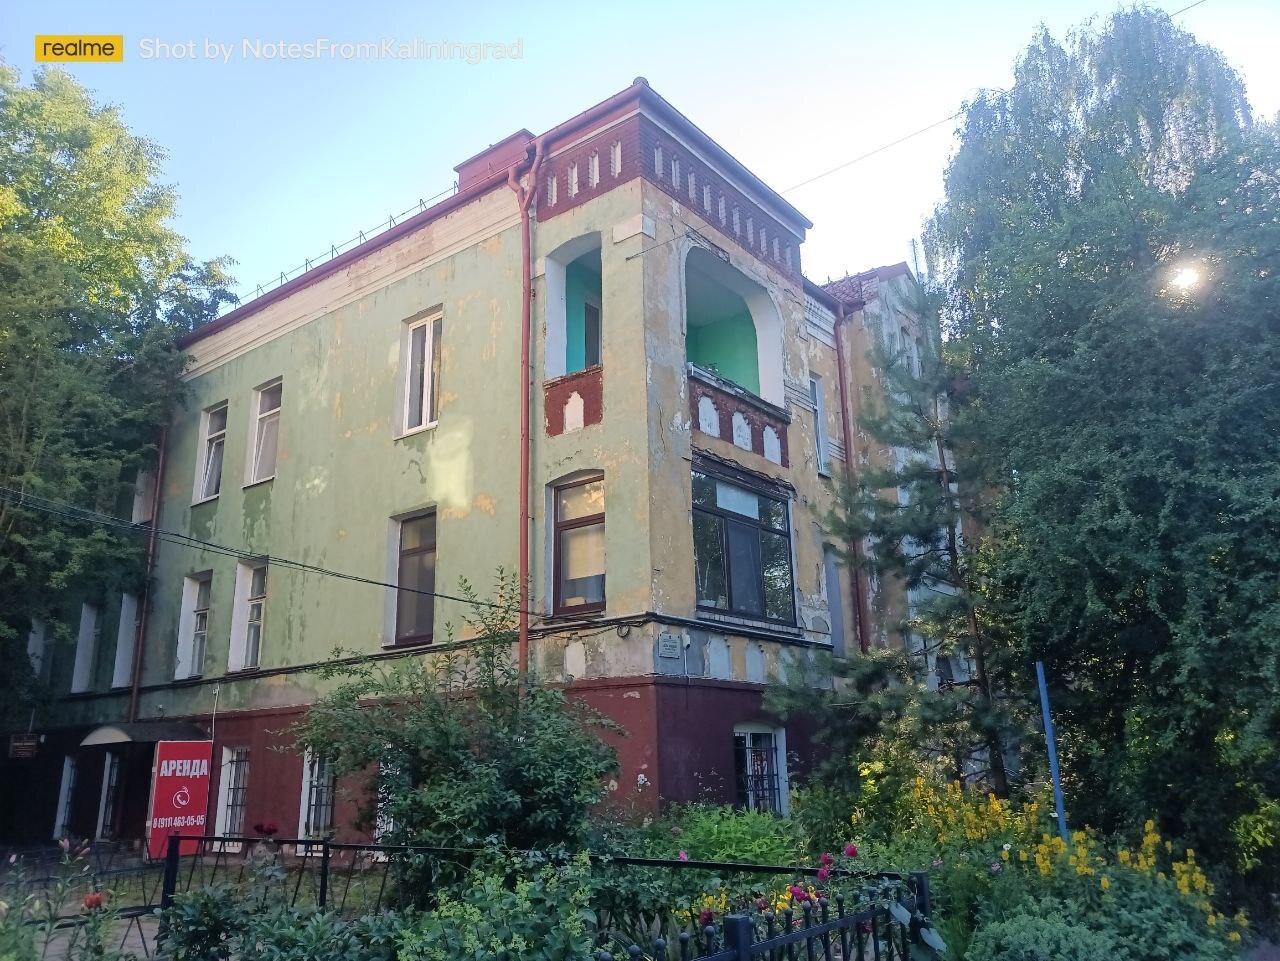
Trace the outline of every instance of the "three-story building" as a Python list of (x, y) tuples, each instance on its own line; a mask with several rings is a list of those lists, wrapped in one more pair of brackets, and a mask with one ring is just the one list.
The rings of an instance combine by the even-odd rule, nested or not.
[(187, 406), (169, 427), (157, 476), (141, 482), (133, 520), (159, 529), (146, 595), (84, 599), (75, 648), (50, 646), (45, 625), (33, 625), (31, 647), (60, 699), (36, 724), (44, 736), (36, 757), (6, 762), (2, 827), (12, 837), (143, 837), (155, 740), (211, 737), (215, 743), (210, 829), (235, 834), (266, 820), (306, 836), (344, 825), (326, 761), (292, 751), (289, 729), (324, 688), (317, 669), (338, 657), (419, 658), (467, 636), (459, 577), (484, 590), (499, 565), (528, 581), (520, 651), (541, 681), (562, 684), (620, 723), (621, 787), (647, 781), (649, 798), (721, 800), (785, 812), (790, 765), (807, 754), (809, 731), (769, 716), (761, 701), (765, 684), (815, 648), (853, 657), (868, 646), (895, 643), (892, 591), (848, 570), (826, 522), (840, 482), (878, 454), (856, 430), (860, 402), (875, 385), (867, 348), (885, 322), (865, 309), (879, 289), (913, 282), (903, 265), (820, 287), (803, 278), (800, 251), (811, 222), (639, 79), (629, 88), (539, 136), (522, 130), (459, 165), (454, 195), (220, 318), (188, 337)]

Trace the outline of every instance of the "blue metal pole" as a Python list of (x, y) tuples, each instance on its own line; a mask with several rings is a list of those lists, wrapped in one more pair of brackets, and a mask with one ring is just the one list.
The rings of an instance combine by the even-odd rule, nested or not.
[(1065, 816), (1054, 730), (1051, 716), (1049, 698), (1043, 665), (1042, 661), (1036, 661), (1036, 670), (1053, 790), (1056, 815), (1060, 834), (1065, 844), (1069, 839)]

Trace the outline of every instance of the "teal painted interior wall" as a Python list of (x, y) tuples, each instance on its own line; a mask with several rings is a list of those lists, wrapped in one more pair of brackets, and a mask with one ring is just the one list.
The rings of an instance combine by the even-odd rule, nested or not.
[(760, 391), (756, 332), (750, 313), (744, 312), (704, 325), (689, 324), (686, 340), (686, 356), (690, 362), (712, 370), (722, 377), (733, 382), (757, 395)]
[[(584, 305), (588, 296), (594, 297), (597, 302), (601, 301), (602, 286), (600, 274), (578, 260), (569, 264), (566, 269), (565, 291), (566, 299), (566, 374), (583, 370), (586, 366), (584, 333), (585, 323)], [(602, 310), (601, 323), (605, 323)]]

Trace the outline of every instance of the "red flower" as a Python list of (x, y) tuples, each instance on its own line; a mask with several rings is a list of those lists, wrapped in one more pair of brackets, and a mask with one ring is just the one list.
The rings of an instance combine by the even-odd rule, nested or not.
[(279, 832), (279, 829), (275, 822), (269, 822), (262, 826), (262, 832), (264, 835), (269, 837)]
[(704, 909), (699, 916), (699, 923), (701, 927), (706, 927), (711, 925), (714, 920), (714, 913), (709, 909)]
[(678, 854), (678, 860), (683, 862), (689, 860), (689, 856), (685, 850), (681, 849)]
[(83, 904), (85, 909), (90, 911), (102, 908), (106, 899), (105, 893), (101, 892), (90, 892), (85, 895), (83, 899)]
[(852, 858), (857, 858), (859, 855), (857, 845), (851, 842), (845, 846), (844, 851), (845, 856)]
[(755, 901), (755, 905), (757, 909), (763, 911), (767, 906), (767, 901), (763, 898), (759, 898)]
[(833, 863), (833, 859), (830, 853), (824, 851), (820, 856), (819, 861), (822, 866), (829, 866)]
[(802, 887), (798, 885), (792, 885), (789, 890), (793, 899), (799, 901), (806, 901), (810, 898), (808, 892)]
[(817, 871), (817, 879), (820, 881), (825, 881), (831, 876), (831, 867), (823, 866)]

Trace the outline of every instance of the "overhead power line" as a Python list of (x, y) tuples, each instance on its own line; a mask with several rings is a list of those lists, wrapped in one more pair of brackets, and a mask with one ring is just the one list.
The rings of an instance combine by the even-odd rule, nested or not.
[[(265, 561), (268, 565), (329, 577), (400, 592), (416, 594), (478, 607), (505, 611), (515, 614), (522, 613), (517, 606), (413, 588), (246, 549), (238, 549), (155, 526), (156, 538), (166, 543), (244, 560)], [(67, 502), (43, 497), (0, 486), (0, 501), (72, 522), (86, 523), (133, 536), (149, 536), (153, 528), (151, 523), (135, 523), (113, 515), (81, 508)], [(550, 615), (537, 611), (525, 611), (529, 616), (548, 622), (563, 622), (567, 628), (577, 624), (594, 627), (594, 621), (584, 621), (571, 615)]]
[[(880, 153), (914, 138), (948, 122), (958, 118), (965, 112), (963, 107), (952, 114), (909, 133), (895, 140), (884, 144), (778, 192), (782, 194), (787, 194), (872, 157)], [(1206, 0), (1195, 0), (1195, 2), (1169, 13), (1169, 17), (1176, 17), (1208, 1)], [(1002, 88), (989, 88), (997, 92), (1003, 92)]]

